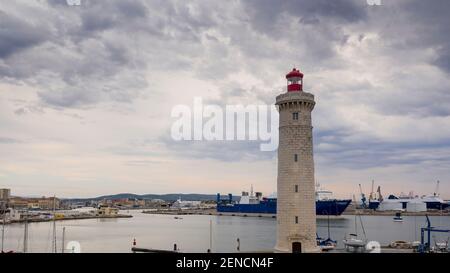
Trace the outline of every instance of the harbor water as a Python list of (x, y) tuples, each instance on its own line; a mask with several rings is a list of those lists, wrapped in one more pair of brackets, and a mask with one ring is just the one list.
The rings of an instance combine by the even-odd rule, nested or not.
[[(132, 211), (122, 211), (121, 213), (133, 215), (133, 218), (115, 219), (96, 219), (56, 221), (58, 253), (62, 250), (62, 230), (65, 226), (65, 242), (76, 241), (80, 243), (82, 252), (131, 252), (132, 243), (135, 238), (139, 247), (171, 250), (176, 243), (181, 252), (206, 252), (210, 244), (210, 220), (212, 224), (212, 252), (236, 252), (237, 238), (240, 238), (240, 251), (247, 252), (258, 251), (271, 251), (275, 244), (276, 232), (276, 219), (270, 218), (226, 216), (194, 215), (184, 215), (177, 219), (172, 215), (161, 215), (145, 214), (138, 210)], [(377, 241), (382, 245), (387, 245), (394, 240), (415, 241), (420, 241), (420, 228), (426, 226), (426, 220), (424, 216), (403, 216), (404, 222), (394, 222), (392, 216), (360, 216), (368, 241)], [(28, 252), (51, 252), (52, 246), (52, 222), (29, 223), (28, 246)], [(343, 247), (342, 240), (350, 233), (355, 233), (355, 215), (344, 215), (337, 219), (329, 219), (331, 238), (338, 241), (338, 247)], [(24, 224), (13, 224), (5, 226), (5, 251), (22, 251), (23, 247), (24, 229)], [(434, 227), (450, 228), (450, 216), (431, 216), (431, 222)], [(328, 229), (328, 219), (317, 219), (318, 235), (327, 239)], [(449, 234), (441, 234), (435, 233), (432, 238), (432, 244), (437, 240), (448, 240)], [(357, 234), (362, 237), (363, 231), (359, 217), (357, 217)]]

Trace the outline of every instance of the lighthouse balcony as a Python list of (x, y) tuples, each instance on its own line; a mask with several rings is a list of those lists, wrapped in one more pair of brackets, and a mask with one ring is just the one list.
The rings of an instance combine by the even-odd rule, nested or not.
[(311, 107), (311, 109), (315, 106), (314, 97), (315, 96), (310, 93), (304, 92), (289, 92), (277, 96), (276, 99), (276, 105), (282, 108), (287, 105), (294, 104), (305, 104)]

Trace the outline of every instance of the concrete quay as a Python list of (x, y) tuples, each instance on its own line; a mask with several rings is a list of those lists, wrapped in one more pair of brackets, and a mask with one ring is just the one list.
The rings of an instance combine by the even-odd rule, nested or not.
[[(91, 215), (70, 216), (61, 217), (54, 219), (56, 221), (74, 220), (93, 219), (106, 219), (127, 218), (131, 218), (134, 216), (130, 215), (119, 214), (117, 215), (111, 215), (101, 216), (95, 215), (89, 216)], [(53, 220), (52, 218), (32, 218), (28, 219), (24, 219), (7, 221), (5, 224), (9, 224), (24, 223), (26, 222), (31, 223), (48, 222), (52, 222)]]

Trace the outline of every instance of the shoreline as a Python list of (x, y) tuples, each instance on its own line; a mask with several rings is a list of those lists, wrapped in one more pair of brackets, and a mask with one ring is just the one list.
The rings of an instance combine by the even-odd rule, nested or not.
[(132, 215), (118, 214), (119, 215), (103, 216), (99, 216), (95, 215), (91, 216), (86, 215), (78, 216), (71, 216), (54, 219), (38, 219), (40, 218), (33, 219), (29, 219), (25, 220), (25, 219), (6, 221), (5, 225), (14, 224), (21, 224), (26, 222), (31, 223), (52, 222), (53, 220), (56, 221), (78, 220), (93, 219), (113, 219), (126, 218), (130, 218), (134, 217)]

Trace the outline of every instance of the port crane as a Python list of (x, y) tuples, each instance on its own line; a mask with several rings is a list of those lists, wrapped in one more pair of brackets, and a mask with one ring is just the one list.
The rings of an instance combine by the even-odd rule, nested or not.
[[(450, 235), (450, 230), (448, 229), (441, 229), (434, 227), (431, 226), (431, 222), (428, 216), (429, 215), (426, 215), (427, 227), (423, 228), (421, 228), (421, 243), (419, 246), (419, 252), (424, 253), (424, 252), (428, 252), (432, 250), (431, 245), (431, 233), (434, 232), (445, 233), (449, 233)], [(425, 231), (427, 234), (427, 240), (425, 243)]]
[(439, 196), (439, 187), (440, 181), (438, 180), (436, 184), (436, 187), (433, 195), (435, 196)]
[(367, 207), (366, 202), (367, 199), (366, 199), (365, 195), (362, 190), (361, 184), (359, 184), (360, 193), (361, 195), (362, 207), (365, 208)]
[(374, 180), (372, 180), (371, 191), (369, 197), (369, 201), (375, 199), (374, 196)]
[(382, 202), (383, 200), (382, 193), (381, 192), (381, 188), (379, 185), (377, 190), (378, 196), (378, 201)]

